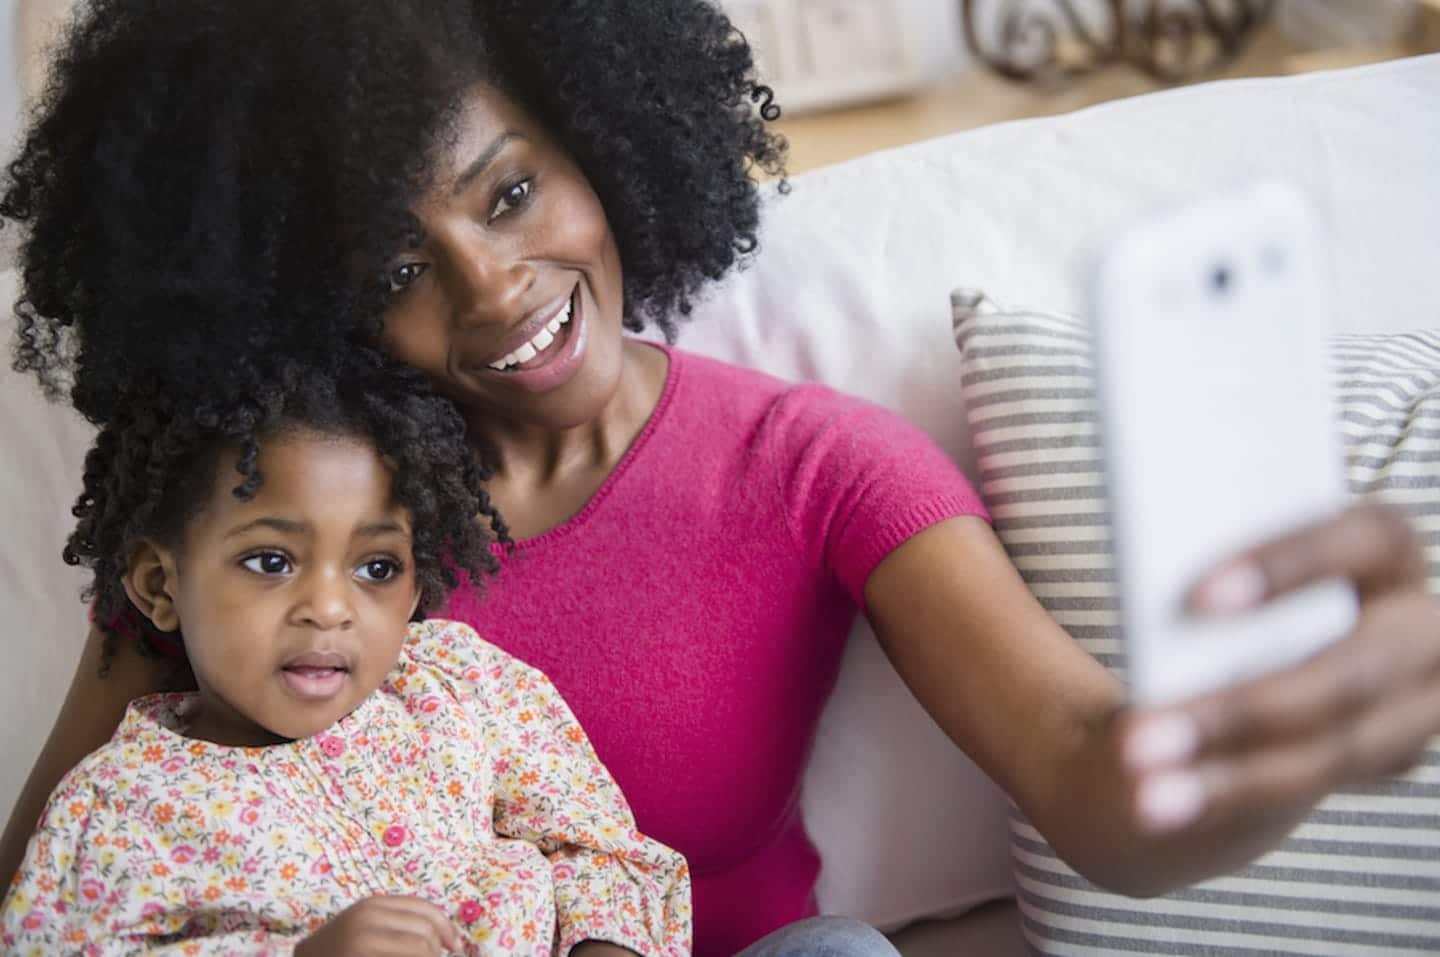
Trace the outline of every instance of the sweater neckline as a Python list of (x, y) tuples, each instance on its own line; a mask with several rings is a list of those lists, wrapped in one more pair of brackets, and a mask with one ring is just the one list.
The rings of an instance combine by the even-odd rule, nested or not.
[[(658, 349), (667, 356), (666, 376), (658, 402), (640, 431), (633, 440), (615, 467), (580, 510), (560, 524), (538, 535), (514, 541), (513, 546), (516, 551), (526, 551), (553, 543), (584, 527), (596, 511), (602, 506), (642, 452), (663, 420), (679, 383), (682, 369), (681, 354), (669, 345), (644, 340), (645, 345)], [(506, 549), (497, 543), (491, 545), (492, 552), (503, 559)]]

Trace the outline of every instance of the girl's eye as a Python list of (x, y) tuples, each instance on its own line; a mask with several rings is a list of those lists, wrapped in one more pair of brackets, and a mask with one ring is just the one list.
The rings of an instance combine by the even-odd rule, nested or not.
[(389, 559), (376, 559), (365, 563), (357, 569), (356, 575), (363, 580), (373, 582), (386, 582), (397, 576), (401, 570), (399, 563)]
[(412, 262), (402, 264), (389, 271), (386, 277), (386, 282), (390, 293), (397, 293), (407, 288), (419, 279), (428, 269), (428, 263)]
[(532, 188), (531, 180), (525, 179), (505, 188), (502, 192), (491, 214), (492, 221), (504, 214), (524, 205), (529, 198)]
[(290, 561), (284, 554), (276, 552), (265, 552), (250, 556), (242, 561), (243, 567), (257, 574), (269, 576), (288, 574), (292, 569)]

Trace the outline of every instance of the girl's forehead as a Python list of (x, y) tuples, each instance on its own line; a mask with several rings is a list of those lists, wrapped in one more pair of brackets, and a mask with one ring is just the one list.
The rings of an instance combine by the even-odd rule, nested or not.
[(318, 521), (375, 520), (401, 512), (394, 498), (391, 471), (372, 443), (352, 436), (324, 434), (303, 430), (261, 440), (256, 466), (261, 481), (254, 497), (246, 501), (232, 493), (241, 476), (237, 471), (239, 452), (232, 450), (221, 458), (207, 513), (220, 524), (229, 524), (248, 515), (278, 511), (307, 522)]

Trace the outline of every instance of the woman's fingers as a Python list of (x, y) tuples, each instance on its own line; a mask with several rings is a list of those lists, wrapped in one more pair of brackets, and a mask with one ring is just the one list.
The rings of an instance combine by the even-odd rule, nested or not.
[[(1132, 770), (1140, 774), (1135, 795), (1137, 819), (1146, 830), (1161, 832), (1312, 803), (1335, 789), (1395, 773), (1411, 766), (1440, 729), (1440, 603), (1419, 592), (1372, 602), (1360, 632), (1299, 667), (1211, 695), (1175, 710), (1134, 716), (1126, 757)], [(1151, 732), (1149, 749), (1135, 744)]]
[(1159, 771), (1143, 778), (1136, 792), (1136, 815), (1145, 829), (1157, 832), (1221, 822), (1262, 812), (1267, 808), (1282, 808), (1310, 802), (1335, 789), (1409, 769), (1419, 758), (1440, 726), (1440, 680), (1439, 676), (1389, 700), (1326, 733), (1272, 747), (1201, 759), (1193, 764)]
[(1418, 537), (1400, 512), (1385, 506), (1368, 504), (1353, 506), (1335, 518), (1264, 543), (1227, 562), (1199, 582), (1189, 595), (1190, 610), (1200, 614), (1224, 614), (1244, 611), (1272, 597), (1318, 581), (1341, 578), (1353, 581), (1362, 601), (1398, 587), (1424, 584), (1427, 568)]
[(1440, 670), (1440, 603), (1419, 591), (1371, 601), (1355, 633), (1300, 665), (1197, 699), (1178, 709), (1196, 724), (1198, 753), (1254, 748), (1323, 733), (1395, 696), (1429, 680)]
[(1190, 598), (1193, 610), (1207, 614), (1236, 613), (1313, 582), (1341, 578), (1354, 582), (1362, 603), (1354, 633), (1300, 665), (1160, 711), (1132, 715), (1126, 727), (1125, 760), (1137, 777), (1136, 814), (1143, 828), (1160, 832), (1275, 813), (1283, 815), (1310, 804), (1337, 788), (1387, 775), (1410, 766), (1440, 729), (1440, 602), (1425, 592), (1426, 564), (1418, 537), (1398, 511), (1368, 504), (1351, 508), (1336, 518), (1266, 543), (1225, 564), (1197, 586)]
[(1165, 709), (1131, 715), (1126, 732), (1126, 762), (1134, 772), (1149, 772), (1211, 756), (1269, 747), (1331, 732), (1349, 719), (1440, 675), (1440, 603), (1420, 591), (1371, 601), (1356, 633), (1299, 665)]

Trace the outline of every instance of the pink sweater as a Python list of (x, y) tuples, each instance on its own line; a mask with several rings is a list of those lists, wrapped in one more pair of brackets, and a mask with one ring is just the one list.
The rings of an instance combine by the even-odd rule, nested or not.
[(815, 385), (793, 385), (753, 372), (668, 349), (671, 370), (656, 412), (614, 472), (583, 510), (557, 529), (519, 544), (483, 598), (457, 593), (445, 615), (469, 623), (496, 645), (545, 672), (565, 696), (630, 803), (641, 830), (686, 855), (693, 873), (696, 957), (729, 955), (788, 922), (812, 915), (819, 860), (800, 819), (799, 790), (808, 752), (869, 574), (890, 551), (924, 528), (951, 516), (984, 514), (980, 500), (962, 474), (921, 431), (877, 407)]

